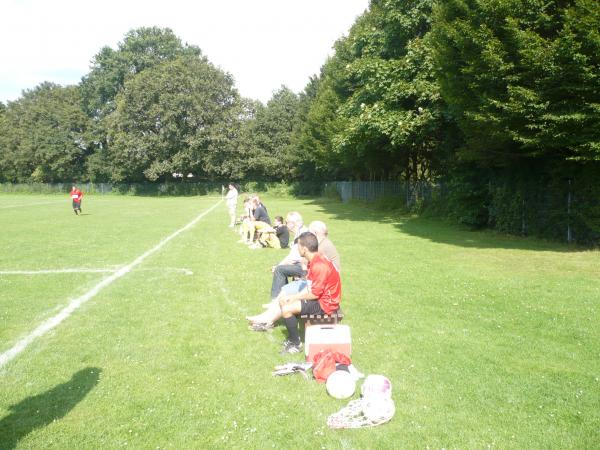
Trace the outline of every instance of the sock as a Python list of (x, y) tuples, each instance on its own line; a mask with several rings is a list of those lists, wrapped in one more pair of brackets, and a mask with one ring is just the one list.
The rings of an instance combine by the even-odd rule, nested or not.
[(298, 326), (298, 322), (297, 317), (293, 315), (285, 320), (286, 327), (288, 331), (288, 340), (295, 344), (299, 344), (300, 340)]

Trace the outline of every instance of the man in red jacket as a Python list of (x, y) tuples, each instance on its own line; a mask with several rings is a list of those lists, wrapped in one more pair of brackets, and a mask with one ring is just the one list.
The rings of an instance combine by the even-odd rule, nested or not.
[(75, 214), (77, 215), (81, 213), (82, 212), (81, 207), (81, 203), (83, 195), (83, 194), (76, 186), (72, 186), (72, 191), (71, 189), (70, 195), (72, 199), (72, 206)]
[(299, 353), (302, 349), (302, 344), (299, 335), (297, 314), (330, 314), (338, 309), (341, 301), (341, 283), (339, 272), (328, 258), (318, 253), (318, 241), (316, 236), (308, 231), (299, 236), (297, 245), (300, 255), (308, 260), (307, 287), (298, 293), (286, 295), (280, 295), (279, 299), (282, 313), (288, 332), (288, 338), (284, 343), (282, 354), (289, 353)]

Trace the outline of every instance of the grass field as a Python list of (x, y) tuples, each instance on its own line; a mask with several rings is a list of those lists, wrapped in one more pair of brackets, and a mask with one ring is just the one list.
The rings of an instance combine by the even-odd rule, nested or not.
[[(361, 372), (386, 374), (392, 381), (397, 413), (390, 423), (367, 430), (328, 430), (325, 419), (348, 402), (329, 398), (323, 386), (297, 375), (275, 378), (270, 375), (275, 365), (300, 357), (278, 355), (286, 327), (276, 327), (271, 334), (248, 331), (243, 316), (257, 312), (269, 296), (271, 266), (286, 254), (279, 250), (251, 250), (236, 242), (239, 237), (227, 228), (227, 215), (223, 203), (107, 285), (53, 329), (35, 340), (0, 369), (0, 448), (96, 449), (101, 448), (288, 448), (365, 449), (406, 448), (591, 449), (600, 447), (600, 253), (532, 240), (465, 231), (439, 222), (406, 216), (391, 216), (358, 205), (323, 201), (266, 198), (271, 216), (298, 209), (308, 221), (320, 219), (329, 225), (331, 238), (342, 255), (343, 304), (353, 336), (353, 362)], [(84, 216), (75, 217), (65, 197), (1, 195), (0, 210), (0, 354), (4, 354), (46, 320), (58, 314), (73, 299), (80, 298), (217, 203), (218, 197), (171, 198), (88, 196), (83, 201)], [(82, 272), (29, 273), (73, 268)]]

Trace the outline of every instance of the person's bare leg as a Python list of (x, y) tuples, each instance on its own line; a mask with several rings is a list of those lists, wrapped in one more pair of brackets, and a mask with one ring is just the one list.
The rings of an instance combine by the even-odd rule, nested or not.
[(253, 316), (247, 316), (246, 319), (253, 323), (274, 323), (282, 317), (281, 313), (281, 309), (278, 303), (273, 302), (266, 311), (260, 314)]

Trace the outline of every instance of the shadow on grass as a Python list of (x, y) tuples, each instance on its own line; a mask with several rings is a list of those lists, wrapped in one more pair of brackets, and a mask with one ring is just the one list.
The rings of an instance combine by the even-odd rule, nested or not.
[(416, 216), (399, 210), (387, 211), (379, 210), (365, 203), (353, 201), (346, 203), (324, 199), (312, 199), (308, 204), (317, 206), (326, 214), (333, 215), (336, 220), (346, 220), (364, 222), (372, 222), (393, 224), (397, 230), (408, 235), (428, 240), (432, 242), (470, 248), (491, 249), (512, 249), (538, 251), (567, 252), (576, 252), (585, 251), (586, 248), (542, 240), (530, 237), (522, 237), (498, 233), (491, 230), (470, 230), (459, 225), (447, 222), (442, 219)]
[(32, 431), (43, 427), (65, 416), (95, 387), (99, 380), (101, 369), (93, 367), (88, 367), (75, 373), (70, 380), (40, 394), (26, 398), (20, 402), (8, 408), (12, 413), (0, 420), (0, 447), (4, 450), (15, 448), (20, 440)]

